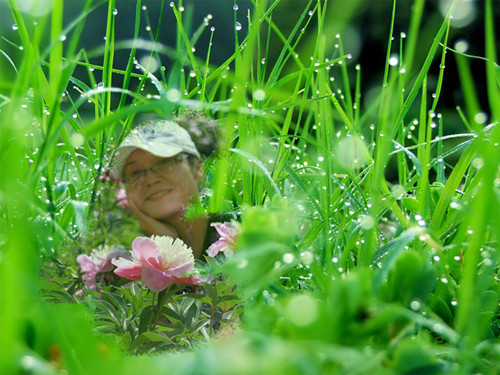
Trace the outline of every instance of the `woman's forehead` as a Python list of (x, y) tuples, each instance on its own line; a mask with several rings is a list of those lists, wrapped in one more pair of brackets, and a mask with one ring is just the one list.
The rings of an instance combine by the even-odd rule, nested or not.
[(133, 151), (127, 159), (125, 166), (125, 168), (132, 165), (137, 164), (148, 164), (155, 161), (162, 159), (162, 158), (155, 155), (147, 151), (140, 149), (136, 149), (138, 150)]

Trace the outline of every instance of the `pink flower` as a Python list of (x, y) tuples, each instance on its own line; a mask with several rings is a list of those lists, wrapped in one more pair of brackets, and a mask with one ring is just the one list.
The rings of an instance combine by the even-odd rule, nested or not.
[(230, 254), (234, 252), (239, 245), (240, 229), (239, 223), (235, 221), (231, 221), (230, 223), (226, 222), (222, 223), (211, 223), (211, 226), (215, 227), (215, 228), (220, 236), (220, 239), (212, 244), (207, 250), (207, 254), (211, 257), (215, 257), (220, 251), (226, 254)]
[(179, 238), (174, 239), (168, 236), (152, 236), (151, 238), (143, 237), (137, 237), (132, 243), (132, 260), (121, 258), (115, 259), (111, 262), (118, 267), (113, 271), (118, 275), (133, 280), (138, 280), (142, 279), (143, 283), (150, 289), (156, 292), (162, 291), (168, 286), (172, 284), (180, 284), (197, 285), (199, 280), (189, 275), (194, 266), (194, 257), (191, 249)]
[(115, 198), (117, 202), (117, 205), (121, 206), (125, 209), (123, 210), (128, 210), (129, 208), (127, 197), (127, 194), (125, 189), (122, 185), (122, 187), (118, 186), (115, 191)]
[(124, 256), (128, 253), (122, 250), (117, 246), (112, 246), (104, 245), (92, 250), (91, 255), (83, 254), (79, 255), (76, 259), (83, 273), (82, 278), (88, 289), (96, 291), (97, 283), (96, 277), (100, 273), (110, 272), (114, 267), (111, 262), (113, 258), (120, 256)]

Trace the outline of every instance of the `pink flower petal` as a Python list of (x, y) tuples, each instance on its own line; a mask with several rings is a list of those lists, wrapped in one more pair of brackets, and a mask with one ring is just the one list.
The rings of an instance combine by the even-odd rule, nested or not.
[(219, 240), (210, 245), (210, 246), (207, 250), (207, 254), (211, 257), (215, 257), (221, 250), (224, 246), (224, 242), (225, 241)]
[(193, 269), (193, 263), (191, 262), (187, 262), (180, 265), (163, 271), (167, 276), (179, 277)]
[(173, 277), (173, 284), (195, 285), (199, 285), (201, 281), (194, 277), (182, 277), (184, 278)]
[(114, 271), (114, 273), (120, 276), (133, 280), (139, 280), (141, 277), (141, 267), (142, 269), (141, 263), (123, 258), (119, 257), (121, 258), (116, 258), (111, 261), (117, 268)]
[(147, 264), (142, 264), (142, 280), (145, 285), (150, 289), (156, 292), (162, 291), (169, 285), (173, 283), (173, 278), (167, 275), (159, 269), (158, 269)]
[(79, 264), (80, 268), (84, 273), (93, 272), (98, 272), (97, 266), (96, 265), (88, 255), (84, 254), (80, 254), (76, 259), (78, 264)]
[(135, 259), (142, 263), (147, 263), (156, 268), (160, 269), (162, 264), (161, 256), (158, 247), (154, 241), (149, 238), (145, 237), (138, 237), (133, 240), (132, 245), (132, 252), (134, 259)]

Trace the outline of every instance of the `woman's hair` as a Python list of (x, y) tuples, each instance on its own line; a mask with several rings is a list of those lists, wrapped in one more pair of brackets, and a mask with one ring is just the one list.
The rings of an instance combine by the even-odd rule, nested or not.
[(208, 158), (218, 147), (218, 140), (220, 140), (220, 131), (217, 123), (212, 119), (204, 115), (202, 112), (193, 110), (186, 110), (182, 115), (175, 118), (173, 120), (188, 131), (200, 154), (206, 158)]

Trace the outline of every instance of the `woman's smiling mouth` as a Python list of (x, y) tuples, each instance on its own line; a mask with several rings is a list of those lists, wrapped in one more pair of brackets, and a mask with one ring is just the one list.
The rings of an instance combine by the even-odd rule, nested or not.
[(148, 202), (149, 201), (153, 201), (159, 199), (168, 194), (173, 190), (170, 189), (164, 189), (154, 192), (147, 197)]

